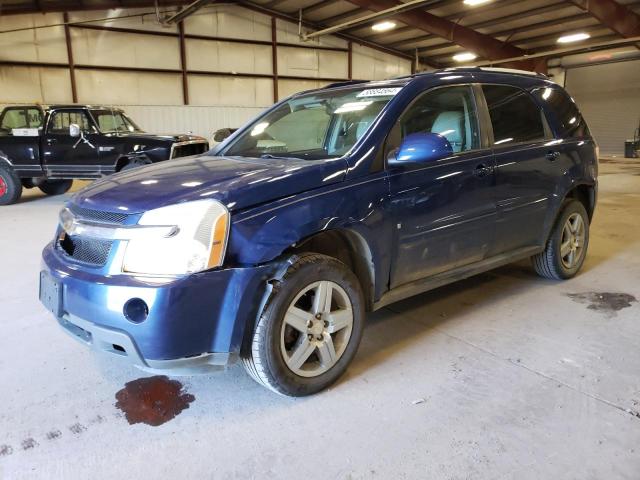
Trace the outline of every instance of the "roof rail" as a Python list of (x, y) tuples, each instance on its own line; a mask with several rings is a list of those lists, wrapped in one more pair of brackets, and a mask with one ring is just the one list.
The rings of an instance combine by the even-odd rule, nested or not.
[(350, 85), (352, 85), (364, 83), (368, 83), (370, 81), (368, 80), (347, 80), (349, 81), (344, 81), (332, 83), (321, 88), (323, 89), (327, 89), (340, 87)]
[(476, 72), (499, 73), (505, 73), (540, 77), (544, 78), (548, 78), (548, 76), (542, 73), (524, 70), (506, 68), (494, 67), (466, 66), (461, 66), (459, 67), (453, 67), (423, 72), (419, 72), (414, 74), (395, 77), (392, 79), (414, 78), (413, 77), (437, 73), (456, 72)]

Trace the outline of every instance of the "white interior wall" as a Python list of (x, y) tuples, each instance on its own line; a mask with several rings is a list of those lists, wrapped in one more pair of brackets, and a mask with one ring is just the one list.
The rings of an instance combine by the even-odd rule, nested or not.
[(351, 76), (355, 79), (380, 80), (393, 77), (410, 74), (411, 72), (411, 61), (389, 54), (384, 53), (362, 45), (354, 44), (353, 49), (352, 65), (353, 71)]
[[(237, 127), (273, 103), (272, 56), (271, 46), (190, 38), (185, 39), (186, 67), (193, 72), (223, 72), (229, 75), (187, 75), (190, 105), (184, 106), (179, 39), (175, 36), (155, 36), (71, 27), (70, 31), (76, 82), (79, 103), (122, 105), (143, 128), (161, 133), (187, 131), (209, 136), (215, 128)], [(278, 78), (278, 97), (283, 98), (299, 91), (321, 87), (334, 79), (348, 79), (348, 42), (331, 35), (304, 42), (298, 37), (298, 26), (291, 22), (276, 20), (277, 41), (292, 46), (277, 46), (278, 76), (301, 77), (297, 79)], [(0, 71), (0, 103), (72, 103), (69, 69), (22, 66), (1, 66)], [(268, 42), (272, 40), (271, 17), (232, 5), (218, 5), (203, 9), (184, 20), (184, 30), (187, 35), (230, 38)], [(0, 34), (0, 61), (45, 63), (63, 65), (68, 63), (64, 26)], [(91, 25), (177, 34), (177, 26), (159, 26), (153, 9), (115, 9), (99, 11), (69, 12), (70, 22), (94, 20)], [(380, 79), (410, 73), (411, 61), (353, 44), (352, 77), (356, 79)], [(0, 16), (0, 31), (62, 23), (63, 14)], [(90, 66), (167, 69), (177, 72), (155, 73), (92, 69)], [(336, 48), (344, 51), (310, 48), (310, 46)], [(238, 73), (257, 75), (253, 77), (233, 76)]]

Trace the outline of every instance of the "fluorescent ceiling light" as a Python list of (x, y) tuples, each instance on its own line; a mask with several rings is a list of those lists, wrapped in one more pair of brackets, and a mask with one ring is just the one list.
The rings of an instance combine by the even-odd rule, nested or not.
[(477, 58), (477, 55), (471, 52), (463, 52), (465, 53), (460, 53), (453, 56), (452, 59), (458, 62), (462, 62), (471, 61)]
[(396, 23), (391, 21), (384, 21), (374, 24), (371, 28), (373, 29), (372, 30), (380, 32), (390, 30), (396, 27)]
[(492, 0), (464, 0), (464, 2), (463, 3), (470, 6), (475, 6), (483, 4), (488, 2)]
[(557, 41), (559, 43), (570, 43), (583, 40), (590, 38), (590, 35), (586, 33), (581, 32), (560, 37)]

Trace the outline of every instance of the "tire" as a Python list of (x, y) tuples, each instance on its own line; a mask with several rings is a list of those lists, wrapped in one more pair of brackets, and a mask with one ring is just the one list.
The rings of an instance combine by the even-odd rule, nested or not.
[[(537, 274), (546, 278), (558, 280), (564, 280), (574, 277), (582, 266), (586, 257), (589, 240), (589, 217), (583, 204), (579, 200), (569, 199), (563, 205), (561, 212), (556, 221), (543, 252), (532, 257), (532, 264)], [(567, 248), (574, 253), (573, 260), (567, 252)], [(581, 223), (581, 229), (575, 222)]]
[(73, 180), (48, 180), (37, 186), (44, 193), (51, 196), (60, 195), (66, 193), (71, 187), (73, 183)]
[(0, 165), (0, 205), (9, 205), (18, 201), (22, 194), (22, 184), (20, 179), (10, 167), (2, 165)]
[[(289, 396), (305, 396), (319, 392), (334, 383), (345, 371), (355, 355), (361, 339), (364, 325), (364, 299), (358, 279), (344, 264), (334, 258), (318, 254), (303, 254), (297, 256), (281, 280), (276, 283), (253, 331), (249, 332), (250, 337), (241, 355), (245, 369), (255, 381), (279, 394)], [(326, 306), (318, 309), (314, 303), (323, 298), (323, 292), (331, 301), (327, 315), (326, 301), (321, 302)], [(292, 320), (296, 321), (297, 329), (290, 324)], [(297, 368), (298, 360), (304, 358), (303, 362)], [(290, 315), (291, 309), (295, 309), (296, 315)], [(314, 315), (318, 310), (323, 313)], [(325, 294), (331, 291), (331, 297)]]

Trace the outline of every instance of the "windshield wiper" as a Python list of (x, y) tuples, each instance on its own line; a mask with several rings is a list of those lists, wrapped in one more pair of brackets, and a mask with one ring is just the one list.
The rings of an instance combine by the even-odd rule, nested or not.
[(272, 154), (265, 153), (260, 155), (260, 158), (267, 159), (291, 159), (296, 157), (289, 157), (273, 155), (274, 154)]

